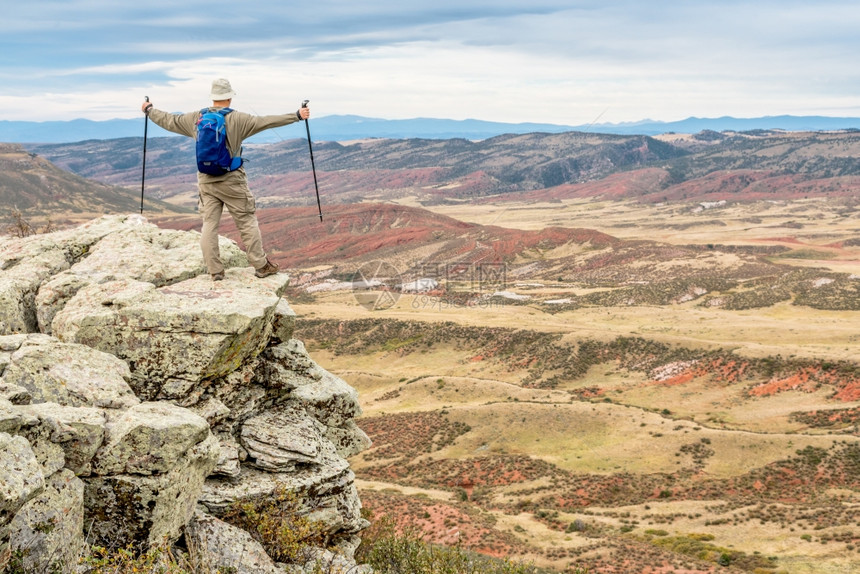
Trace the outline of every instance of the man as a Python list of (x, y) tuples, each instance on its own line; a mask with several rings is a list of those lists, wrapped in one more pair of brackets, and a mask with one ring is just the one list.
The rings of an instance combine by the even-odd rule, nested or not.
[[(223, 206), (227, 207), (240, 233), (249, 261), (254, 268), (256, 277), (263, 278), (277, 273), (280, 267), (268, 259), (263, 249), (261, 236), (255, 212), (255, 200), (249, 189), (245, 169), (241, 167), (221, 175), (214, 175), (198, 172), (199, 206), (203, 221), (201, 244), (205, 264), (213, 280), (218, 281), (224, 279), (224, 267), (220, 258), (218, 242), (218, 232)], [(224, 117), (227, 144), (231, 157), (240, 157), (242, 140), (264, 130), (308, 119), (310, 109), (303, 107), (293, 113), (265, 116), (254, 116), (236, 111), (231, 112)], [(166, 130), (196, 139), (200, 110), (180, 115), (173, 114), (156, 109), (147, 100), (140, 108), (153, 122)], [(218, 79), (212, 82), (210, 111), (216, 111), (230, 106), (235, 93), (227, 79)]]

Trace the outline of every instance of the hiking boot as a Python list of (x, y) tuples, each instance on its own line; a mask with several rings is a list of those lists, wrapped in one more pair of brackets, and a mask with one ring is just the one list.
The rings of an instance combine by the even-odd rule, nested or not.
[(280, 267), (276, 264), (271, 262), (267, 259), (266, 264), (261, 268), (256, 270), (255, 275), (258, 278), (264, 278), (272, 275), (278, 273)]
[(222, 270), (222, 272), (215, 273), (211, 275), (213, 281), (220, 281), (224, 279), (225, 278), (225, 274)]

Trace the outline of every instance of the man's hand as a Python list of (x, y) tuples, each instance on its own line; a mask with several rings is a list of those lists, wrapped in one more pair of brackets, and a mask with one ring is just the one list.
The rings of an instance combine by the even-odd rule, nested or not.
[(152, 108), (153, 106), (154, 105), (147, 100), (141, 105), (141, 110), (147, 115)]
[(298, 112), (299, 117), (303, 120), (307, 120), (308, 119), (310, 114), (309, 109), (307, 106), (300, 108)]

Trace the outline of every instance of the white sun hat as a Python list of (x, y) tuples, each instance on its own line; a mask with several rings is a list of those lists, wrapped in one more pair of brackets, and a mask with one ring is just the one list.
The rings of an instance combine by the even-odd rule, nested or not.
[(236, 94), (233, 90), (228, 79), (221, 78), (213, 81), (210, 96), (213, 101), (229, 100), (233, 98)]

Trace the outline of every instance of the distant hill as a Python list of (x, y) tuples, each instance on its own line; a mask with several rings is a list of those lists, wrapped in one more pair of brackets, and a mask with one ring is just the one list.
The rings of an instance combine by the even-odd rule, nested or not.
[[(20, 145), (0, 144), (0, 219), (4, 219), (15, 209), (29, 217), (38, 219), (47, 216), (54, 218), (55, 223), (89, 218), (96, 214), (137, 212), (140, 208), (139, 191), (135, 192), (130, 189), (89, 180), (59, 168), (46, 159), (26, 151)], [(165, 213), (175, 213), (187, 211), (147, 197), (144, 206), (146, 212)]]
[[(351, 143), (321, 142), (314, 150), (321, 191), (330, 201), (343, 202), (360, 201), (382, 189), (387, 194), (420, 193), (446, 198), (469, 198), (514, 191), (537, 189), (603, 177), (615, 171), (641, 168), (655, 162), (663, 163), (688, 154), (683, 148), (645, 136), (627, 136), (567, 132), (558, 134), (538, 133), (500, 136), (476, 142), (466, 140), (398, 139), (364, 140)], [(274, 144), (245, 146), (247, 168), (259, 206), (297, 205), (309, 201), (314, 194), (307, 142), (294, 139)], [(139, 185), (143, 139), (125, 138), (117, 140), (94, 140), (71, 144), (26, 145), (28, 149), (84, 177), (125, 186)], [(153, 138), (147, 147), (147, 187), (154, 197), (165, 198), (188, 193), (196, 188), (194, 152), (190, 138)]]
[[(575, 197), (635, 198), (645, 202), (780, 199), (819, 195), (855, 197), (860, 183), (860, 132), (792, 132), (759, 130), (751, 132), (703, 132), (690, 136), (665, 136), (617, 135), (580, 132), (509, 134), (478, 141), (463, 139), (377, 139), (348, 142), (320, 142), (314, 149), (320, 192), (326, 204), (392, 200), (408, 196), (428, 204), (527, 193), (534, 199), (561, 199)], [(306, 141), (293, 139), (273, 144), (252, 144), (245, 147), (246, 166), (260, 208), (314, 204), (315, 191)], [(24, 147), (83, 177), (133, 189), (140, 188), (142, 137), (63, 144), (28, 144)], [(191, 207), (196, 206), (196, 182), (193, 143), (189, 138), (151, 138), (147, 150), (147, 194)]]
[[(657, 135), (671, 132), (692, 134), (707, 130), (718, 132), (760, 130), (810, 131), (860, 129), (860, 118), (813, 116), (778, 116), (754, 118), (691, 118), (670, 122), (644, 120), (639, 122), (568, 125), (537, 123), (510, 123), (475, 120), (458, 120), (423, 118), (391, 120), (350, 115), (332, 115), (311, 119), (312, 139), (320, 141), (342, 141), (369, 138), (416, 138), (439, 139), (463, 138), (473, 140), (485, 139), (504, 134), (520, 134), (537, 132), (554, 133), (573, 131), (628, 135)], [(119, 119), (103, 121), (83, 120), (34, 122), (0, 120), (0, 141), (22, 143), (65, 143), (96, 139), (111, 139), (143, 136), (144, 117), (134, 119)], [(248, 141), (270, 143), (303, 136), (303, 130), (294, 125), (261, 133)], [(148, 132), (151, 137), (161, 137), (173, 135), (150, 123)]]

